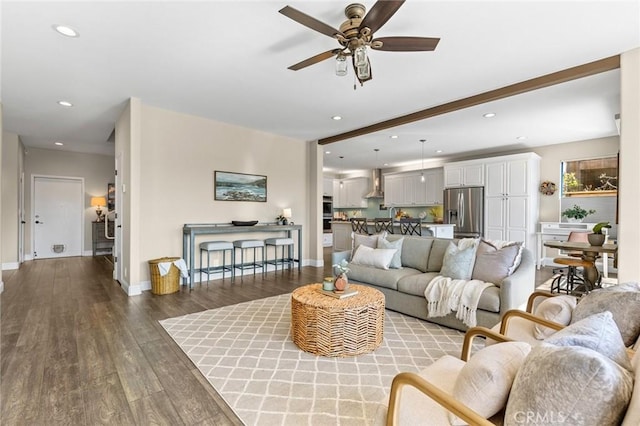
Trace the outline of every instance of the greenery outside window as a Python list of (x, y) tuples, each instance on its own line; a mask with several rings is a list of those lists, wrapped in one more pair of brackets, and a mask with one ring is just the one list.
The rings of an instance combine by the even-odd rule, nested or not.
[(618, 160), (616, 156), (610, 157), (584, 160), (568, 161), (562, 162), (562, 195), (565, 197), (588, 196), (608, 196), (617, 195), (618, 183)]

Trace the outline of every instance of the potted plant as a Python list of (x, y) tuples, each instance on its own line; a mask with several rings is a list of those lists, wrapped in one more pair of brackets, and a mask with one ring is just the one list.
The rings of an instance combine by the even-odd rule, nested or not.
[(288, 219), (284, 216), (281, 214), (276, 217), (276, 219), (278, 224), (283, 225), (287, 225), (288, 223)]
[(573, 207), (567, 209), (562, 212), (562, 216), (567, 218), (569, 222), (582, 222), (583, 219), (589, 215), (595, 213), (596, 211), (592, 209), (587, 210), (575, 204)]
[(603, 246), (606, 236), (602, 231), (605, 228), (611, 228), (610, 222), (600, 222), (593, 226), (593, 233), (587, 235), (589, 243), (593, 246)]

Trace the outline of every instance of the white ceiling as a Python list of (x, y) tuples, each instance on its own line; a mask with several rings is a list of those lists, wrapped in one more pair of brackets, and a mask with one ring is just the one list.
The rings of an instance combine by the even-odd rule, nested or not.
[[(353, 90), (353, 76), (336, 78), (332, 59), (295, 72), (286, 69), (289, 65), (338, 46), (334, 40), (311, 30), (278, 13), (287, 4), (337, 28), (344, 19), (343, 10), (349, 1), (311, 1), (89, 2), (32, 2), (4, 1), (1, 5), (2, 40), (1, 97), (4, 109), (3, 129), (20, 135), (26, 146), (107, 154), (113, 154), (114, 144), (107, 141), (128, 97), (140, 97), (143, 103), (303, 140), (316, 140), (574, 66), (615, 55), (640, 46), (640, 1), (407, 1), (375, 36), (409, 35), (442, 38), (435, 52), (405, 53), (370, 51), (374, 79)], [(421, 159), (421, 139), (426, 139), (425, 158), (442, 158), (611, 136), (617, 134), (613, 116), (619, 112), (619, 70), (440, 116), (394, 129), (325, 146), (325, 166), (342, 170), (396, 165)], [(81, 33), (78, 39), (63, 37), (51, 29), (53, 24), (67, 24)], [(55, 103), (62, 99), (72, 101), (74, 108), (62, 108)], [(481, 118), (488, 111), (498, 114), (492, 119)], [(330, 120), (336, 114), (345, 117), (340, 121)], [(64, 147), (53, 146), (54, 141), (64, 142)], [(380, 148), (377, 159), (373, 149)]]

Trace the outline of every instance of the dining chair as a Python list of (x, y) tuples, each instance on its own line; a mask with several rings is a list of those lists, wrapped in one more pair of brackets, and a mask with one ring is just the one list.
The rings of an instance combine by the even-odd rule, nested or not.
[(401, 234), (406, 235), (415, 235), (422, 236), (421, 219), (419, 218), (409, 218), (405, 219), (400, 219), (400, 230)]
[[(563, 291), (569, 294), (574, 292), (580, 284), (584, 286), (585, 282), (581, 272), (578, 268), (581, 268), (593, 266), (593, 263), (582, 259), (583, 253), (580, 251), (569, 251), (564, 253), (570, 257), (558, 257), (553, 259), (554, 263), (567, 266), (562, 268), (555, 268), (553, 272), (555, 276), (551, 284), (551, 292), (559, 292)], [(588, 242), (588, 232), (570, 232), (566, 241), (573, 242)]]
[(361, 234), (370, 235), (368, 231), (368, 227), (367, 220), (366, 218), (353, 218), (351, 219), (352, 231), (359, 234)]
[(374, 228), (376, 233), (380, 233), (384, 231), (385, 231), (390, 234), (394, 234), (393, 223), (393, 219), (391, 218), (374, 218)]

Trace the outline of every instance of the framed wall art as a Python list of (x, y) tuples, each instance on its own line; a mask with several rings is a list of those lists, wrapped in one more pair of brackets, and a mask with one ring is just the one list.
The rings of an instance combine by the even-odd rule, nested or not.
[(267, 202), (267, 176), (221, 171), (214, 171), (214, 199), (218, 201), (242, 201), (263, 202)]

